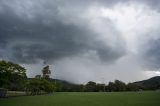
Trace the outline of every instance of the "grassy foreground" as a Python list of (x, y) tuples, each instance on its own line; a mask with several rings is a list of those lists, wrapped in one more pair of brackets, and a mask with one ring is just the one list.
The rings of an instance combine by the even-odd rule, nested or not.
[(103, 93), (80, 93), (76, 92), (70, 93), (71, 92), (63, 93), (55, 93), (47, 95), (31, 96), (25, 96), (10, 98), (1, 98), (0, 101), (0, 106), (160, 106), (160, 91), (150, 91), (146, 92), (119, 92), (107, 93), (109, 92)]

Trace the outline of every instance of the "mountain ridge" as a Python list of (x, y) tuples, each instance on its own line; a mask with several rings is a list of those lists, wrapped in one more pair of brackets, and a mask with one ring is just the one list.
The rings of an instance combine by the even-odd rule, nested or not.
[(160, 76), (156, 76), (145, 80), (133, 82), (133, 83), (138, 85), (139, 86), (143, 89), (150, 90), (160, 89)]

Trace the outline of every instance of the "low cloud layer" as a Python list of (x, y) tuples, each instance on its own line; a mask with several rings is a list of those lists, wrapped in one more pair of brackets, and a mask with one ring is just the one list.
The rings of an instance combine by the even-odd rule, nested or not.
[[(127, 81), (137, 80), (142, 78), (146, 79), (146, 74), (143, 74), (144, 70), (151, 71), (159, 71), (159, 50), (160, 46), (159, 41), (160, 33), (158, 30), (160, 26), (159, 18), (160, 18), (159, 8), (160, 2), (157, 0), (144, 0), (140, 1), (136, 0), (132, 1), (116, 0), (109, 0), (77, 1), (73, 0), (67, 1), (60, 1), (56, 0), (52, 1), (48, 0), (21, 0), (23, 1), (15, 0), (14, 1), (8, 0), (0, 0), (0, 59), (4, 59), (16, 62), (22, 64), (27, 67), (29, 76), (33, 76), (39, 73), (39, 70), (44, 66), (40, 63), (44, 61), (51, 65), (54, 71), (52, 77), (54, 77), (74, 82), (83, 83), (90, 80), (100, 81), (103, 77), (106, 81), (113, 80), (117, 78)], [(80, 77), (75, 77), (77, 73)], [(133, 75), (133, 78), (129, 77)]]

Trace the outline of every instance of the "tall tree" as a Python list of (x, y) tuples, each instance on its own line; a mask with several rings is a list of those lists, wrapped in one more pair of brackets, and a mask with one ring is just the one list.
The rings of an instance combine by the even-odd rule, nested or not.
[(46, 66), (42, 69), (43, 78), (47, 79), (51, 78), (50, 77), (51, 72), (48, 65)]

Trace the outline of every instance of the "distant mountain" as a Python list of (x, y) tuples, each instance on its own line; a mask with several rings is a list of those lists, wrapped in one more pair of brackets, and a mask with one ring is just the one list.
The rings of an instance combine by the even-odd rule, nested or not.
[(49, 81), (52, 82), (56, 83), (69, 84), (73, 84), (69, 82), (64, 80), (56, 79), (50, 78)]
[(155, 76), (157, 77), (153, 77), (149, 79), (140, 81), (134, 82), (134, 84), (137, 84), (140, 88), (148, 90), (151, 90), (160, 89), (160, 76)]

